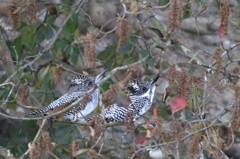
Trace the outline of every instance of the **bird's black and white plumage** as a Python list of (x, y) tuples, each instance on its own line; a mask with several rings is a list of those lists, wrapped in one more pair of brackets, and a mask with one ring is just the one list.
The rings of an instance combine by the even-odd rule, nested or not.
[(97, 76), (95, 78), (82, 75), (77, 76), (75, 77), (71, 80), (71, 84), (69, 86), (69, 91), (58, 99), (49, 104), (48, 106), (40, 110), (27, 114), (28, 115), (48, 114), (46, 113), (57, 108), (64, 108), (70, 105), (81, 97), (85, 95), (89, 96), (87, 97), (87, 101), (83, 102), (86, 104), (80, 103), (79, 104), (79, 105), (74, 107), (67, 112), (63, 114), (63, 119), (67, 120), (68, 119), (73, 122), (83, 118), (83, 116), (85, 116), (89, 114), (95, 109), (98, 104), (99, 98), (99, 88), (96, 88), (90, 95), (87, 95), (88, 91), (93, 88), (96, 83), (100, 80), (107, 71), (108, 70), (105, 70)]
[[(126, 118), (127, 113), (131, 113), (133, 115), (133, 119), (135, 119), (147, 112), (150, 108), (151, 107), (154, 96), (155, 90), (156, 89), (155, 82), (158, 80), (159, 76), (157, 76), (154, 80), (150, 82), (144, 81), (139, 81), (135, 79), (131, 81), (128, 82), (129, 96), (131, 101), (129, 105), (126, 107), (119, 106), (118, 104), (114, 104), (104, 109), (103, 113), (99, 115), (103, 117), (104, 117), (106, 123), (117, 122), (124, 122)], [(91, 120), (90, 118), (87, 120)]]

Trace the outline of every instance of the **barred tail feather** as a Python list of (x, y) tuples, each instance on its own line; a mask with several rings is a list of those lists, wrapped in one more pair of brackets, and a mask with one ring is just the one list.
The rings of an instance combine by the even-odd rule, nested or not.
[(28, 113), (27, 116), (30, 116), (37, 115), (41, 112), (36, 111), (34, 112)]
[(26, 115), (31, 116), (41, 114), (43, 114), (47, 112), (49, 110), (50, 110), (49, 106), (47, 107), (42, 109), (34, 112), (29, 113)]

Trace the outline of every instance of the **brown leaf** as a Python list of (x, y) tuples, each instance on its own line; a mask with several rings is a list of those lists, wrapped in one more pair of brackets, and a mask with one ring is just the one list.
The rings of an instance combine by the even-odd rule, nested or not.
[(173, 114), (176, 112), (181, 110), (187, 106), (187, 100), (186, 100), (182, 97), (178, 96), (174, 96), (170, 101), (170, 106), (172, 111), (172, 115)]
[(224, 24), (221, 24), (218, 30), (218, 34), (221, 40), (224, 36), (225, 34), (225, 28), (224, 30), (225, 26)]
[(153, 137), (156, 133), (156, 127), (155, 127), (151, 129), (148, 129), (147, 131), (146, 138), (149, 139)]
[(68, 61), (66, 56), (61, 56), (55, 61), (60, 61), (69, 65), (71, 65)]
[(135, 140), (135, 144), (143, 144), (146, 140), (146, 132), (142, 132), (136, 136)]
[(11, 61), (12, 59), (12, 58), (9, 51), (7, 51), (4, 55), (3, 53), (3, 57), (7, 60)]
[(142, 123), (142, 126), (147, 129), (149, 128), (148, 125), (156, 122), (155, 120), (151, 121), (150, 121)]
[(154, 117), (156, 117), (157, 119), (158, 114), (157, 116), (157, 111), (158, 107), (156, 105), (153, 109), (153, 113)]
[(240, 28), (240, 14), (237, 19), (237, 24)]
[(58, 14), (56, 7), (52, 4), (44, 4), (44, 5), (49, 12), (52, 16), (56, 16), (57, 18)]
[(125, 86), (124, 88), (124, 83), (120, 81), (120, 82), (115, 83), (113, 86), (114, 89), (119, 90), (124, 90)]
[(89, 126), (90, 132), (92, 137), (93, 136), (94, 138), (95, 134), (95, 129), (91, 126)]
[(132, 102), (131, 101), (129, 97), (124, 91), (120, 90), (115, 90), (115, 94), (114, 99), (116, 104), (117, 102), (118, 106), (127, 108)]

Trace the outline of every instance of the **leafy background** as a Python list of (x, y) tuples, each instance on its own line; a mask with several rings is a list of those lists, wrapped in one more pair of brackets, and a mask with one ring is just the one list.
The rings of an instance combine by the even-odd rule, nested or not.
[[(239, 137), (239, 129), (230, 129), (234, 126), (239, 127), (238, 116), (239, 98), (238, 94), (239, 86), (239, 72), (230, 72), (234, 67), (239, 68), (240, 3), (236, 0), (228, 1), (231, 14), (225, 17), (224, 10), (226, 1), (207, 1), (203, 0), (185, 1), (181, 4), (183, 16), (175, 19), (173, 31), (171, 31), (169, 15), (174, 12), (170, 9), (177, 2), (172, 0), (171, 5), (159, 8), (169, 3), (169, 0), (154, 0), (143, 6), (142, 1), (91, 1), (74, 1), (69, 0), (53, 1), (35, 1), (20, 0), (15, 2), (6, 0), (1, 2), (1, 30), (3, 38), (1, 42), (0, 93), (1, 106), (0, 123), (0, 154), (6, 158), (34, 158), (33, 154), (40, 153), (40, 158), (72, 158), (74, 153), (78, 153), (77, 158), (119, 158), (123, 157), (154, 158), (154, 155), (173, 158), (196, 158), (203, 154), (207, 157), (223, 158), (230, 154), (236, 158), (240, 156), (236, 150), (240, 148), (238, 143)], [(62, 95), (67, 92), (70, 79), (77, 74), (87, 74), (93, 77), (107, 67), (111, 71), (116, 68), (122, 68), (101, 85), (101, 94), (109, 89), (110, 85), (124, 80), (130, 71), (137, 77), (138, 73), (143, 75), (142, 79), (153, 79), (157, 74), (161, 74), (161, 79), (157, 83), (157, 88), (152, 109), (144, 115), (149, 119), (141, 118), (139, 122), (153, 121), (155, 128), (158, 123), (163, 130), (156, 133), (146, 124), (139, 127), (134, 127), (133, 133), (123, 134), (127, 131), (125, 126), (115, 126), (107, 128), (108, 136), (90, 136), (89, 127), (85, 125), (60, 122), (53, 123), (51, 130), (51, 140), (45, 142), (44, 138), (34, 141), (43, 145), (51, 144), (49, 151), (32, 152), (31, 144), (38, 135), (42, 120), (31, 120), (25, 119), (27, 113), (33, 109), (44, 107)], [(191, 85), (191, 97), (188, 101), (188, 107), (172, 115), (169, 100), (178, 93), (171, 93), (164, 103), (162, 99), (169, 85), (167, 74), (172, 63), (176, 64), (177, 71), (181, 72), (182, 68), (187, 68), (190, 77), (207, 77), (208, 81), (204, 81), (206, 88)], [(131, 34), (125, 37), (119, 36), (116, 32), (118, 21), (123, 14), (128, 21), (125, 26), (131, 28)], [(227, 53), (222, 58), (214, 59), (214, 53), (219, 46)], [(230, 108), (217, 123), (213, 122), (225, 107)], [(206, 103), (204, 112), (206, 121), (202, 119), (198, 110), (202, 107), (202, 103)], [(221, 71), (215, 76), (217, 68), (213, 63), (221, 60)], [(133, 70), (126, 66), (136, 62), (138, 63)], [(125, 38), (119, 50), (117, 49), (122, 38)], [(169, 142), (175, 142), (176, 149), (170, 146)], [(203, 150), (199, 146), (200, 142), (207, 147)], [(91, 51), (86, 54), (88, 43)], [(18, 70), (14, 76), (10, 77), (15, 70)], [(194, 124), (193, 120), (203, 120)], [(235, 137), (231, 144), (231, 134)], [(97, 108), (94, 114), (102, 110)], [(129, 14), (123, 9), (125, 5)], [(227, 31), (221, 28), (227, 26)], [(10, 57), (6, 52), (10, 50)], [(7, 156), (7, 149), (11, 155)], [(28, 93), (27, 97), (21, 96)], [(175, 125), (181, 125), (181, 129)], [(196, 149), (192, 150), (193, 144)], [(169, 128), (173, 132), (168, 132)], [(221, 144), (225, 144), (224, 149)]]

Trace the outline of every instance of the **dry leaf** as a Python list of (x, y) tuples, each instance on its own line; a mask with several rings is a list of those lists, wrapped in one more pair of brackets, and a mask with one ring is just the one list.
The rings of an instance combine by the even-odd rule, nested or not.
[(142, 132), (136, 136), (135, 140), (135, 144), (143, 144), (146, 140), (146, 132)]
[(172, 113), (173, 114), (178, 111), (179, 111), (183, 109), (187, 106), (187, 99), (186, 101), (183, 97), (177, 96), (173, 96), (175, 97), (171, 98), (170, 103), (170, 105)]
[(225, 34), (225, 29), (224, 31), (225, 25), (223, 24), (221, 24), (218, 30), (218, 34), (221, 40), (223, 38)]

